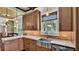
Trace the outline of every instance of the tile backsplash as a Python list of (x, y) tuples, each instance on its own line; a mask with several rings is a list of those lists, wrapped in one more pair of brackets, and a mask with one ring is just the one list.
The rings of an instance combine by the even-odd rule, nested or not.
[(72, 40), (73, 32), (69, 31), (61, 31), (59, 36), (61, 40), (62, 39), (65, 39)]
[(24, 33), (22, 34), (27, 35), (31, 35), (38, 36), (42, 36), (46, 37), (44, 36), (49, 37), (51, 37), (54, 38), (52, 37), (56, 38), (54, 37), (61, 39), (68, 40), (72, 40), (73, 32), (71, 31), (60, 31), (59, 36), (52, 36), (44, 35), (39, 31), (24, 31)]

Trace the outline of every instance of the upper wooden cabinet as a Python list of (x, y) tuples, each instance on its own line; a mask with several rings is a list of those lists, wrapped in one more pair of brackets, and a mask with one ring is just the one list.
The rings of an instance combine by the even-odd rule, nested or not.
[(73, 23), (72, 19), (73, 21), (72, 17), (73, 19), (73, 12), (71, 7), (60, 7), (59, 10), (59, 21), (60, 25), (59, 23), (60, 28), (59, 26), (61, 32), (62, 31), (72, 31), (73, 29), (72, 24), (73, 26), (72, 22)]
[[(72, 31), (73, 29), (73, 8), (71, 7), (59, 7), (59, 27), (60, 31)], [(34, 11), (30, 13), (24, 15), (23, 18), (23, 30), (40, 30), (41, 25), (40, 22), (41, 22), (40, 19), (40, 13), (37, 9), (36, 11)]]
[(39, 30), (40, 29), (39, 26), (40, 28), (39, 22), (40, 24), (40, 13), (37, 9), (36, 11), (34, 11), (30, 13), (24, 15), (23, 18), (23, 30)]

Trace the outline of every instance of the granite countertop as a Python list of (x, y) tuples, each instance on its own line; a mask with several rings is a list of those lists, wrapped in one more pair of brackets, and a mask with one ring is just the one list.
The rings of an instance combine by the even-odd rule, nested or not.
[(20, 38), (27, 38), (35, 40), (38, 40), (42, 37), (32, 36), (15, 36), (11, 37), (1, 38), (2, 41), (12, 40)]
[[(51, 43), (54, 43), (54, 44), (64, 45), (64, 46), (69, 46), (69, 47), (72, 47), (75, 48), (75, 45), (71, 41), (68, 41), (68, 40), (52, 39), (52, 38), (47, 38), (48, 39), (51, 41)], [(40, 36), (25, 36), (25, 35), (22, 35), (22, 36), (6, 37), (6, 38), (1, 38), (1, 39), (3, 42), (8, 40), (13, 40), (18, 38), (29, 38), (29, 39), (38, 40), (45, 37), (40, 37)], [(45, 39), (46, 39), (46, 38)]]
[(75, 46), (71, 41), (63, 40), (52, 40), (51, 43), (60, 45), (65, 46), (71, 47), (75, 48)]

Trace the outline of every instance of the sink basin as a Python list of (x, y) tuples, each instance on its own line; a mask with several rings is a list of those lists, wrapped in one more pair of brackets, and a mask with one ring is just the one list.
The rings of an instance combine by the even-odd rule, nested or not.
[(47, 39), (42, 38), (38, 40), (42, 41), (46, 41), (51, 42), (51, 40), (47, 40)]
[(46, 39), (41, 38), (41, 40), (40, 38), (37, 42), (37, 45), (42, 46), (40, 47), (51, 48), (51, 41)]
[(37, 40), (40, 42), (45, 43), (51, 43), (51, 41), (46, 39), (41, 38), (42, 39)]

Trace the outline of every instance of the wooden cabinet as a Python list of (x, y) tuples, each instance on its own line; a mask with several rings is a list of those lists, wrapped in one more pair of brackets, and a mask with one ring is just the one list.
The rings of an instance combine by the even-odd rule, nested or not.
[(4, 51), (19, 51), (24, 50), (23, 43), (23, 39), (22, 38), (18, 38), (18, 39), (9, 40), (4, 42)]
[(72, 13), (72, 8), (70, 7), (60, 7), (59, 10), (59, 19), (60, 25), (59, 23), (60, 27), (60, 31), (72, 31), (73, 30), (72, 26), (73, 28), (72, 24), (73, 26), (72, 22), (73, 23), (72, 19), (73, 11)]
[(40, 19), (40, 13), (37, 9), (36, 11), (34, 11), (30, 13), (24, 15), (23, 18), (23, 30), (39, 30), (40, 25), (39, 27)]
[(0, 46), (0, 51), (4, 51), (4, 45), (2, 43)]
[(23, 44), (23, 40), (24, 39), (20, 38), (18, 40), (19, 51), (24, 50)]
[(27, 51), (50, 51), (50, 49), (42, 47), (37, 45), (37, 41), (32, 39), (24, 38), (24, 49)]
[(30, 51), (36, 51), (37, 49), (37, 45), (36, 40), (30, 40)]
[(18, 39), (12, 39), (14, 40), (9, 40), (5, 42), (4, 43), (4, 50), (7, 51), (18, 51), (19, 49), (18, 43)]
[(36, 41), (31, 39), (25, 38), (24, 39), (24, 49), (27, 51), (36, 51)]
[[(59, 21), (60, 31), (72, 31), (73, 29), (73, 11), (72, 7), (59, 7)], [(36, 11), (29, 13), (23, 16), (23, 30), (40, 30), (41, 25), (40, 24), (40, 13), (37, 9)]]
[(0, 47), (0, 52), (1, 50), (1, 45)]
[[(74, 17), (76, 15), (76, 18), (75, 18), (75, 25), (74, 28), (77, 28), (74, 30), (75, 31), (75, 39), (74, 38), (75, 48), (76, 48), (76, 51), (79, 51), (79, 7), (73, 9), (75, 10), (75, 14), (74, 14)], [(76, 27), (75, 27), (76, 26)]]
[[(23, 50), (30, 51), (50, 51), (50, 49), (42, 47), (37, 45), (37, 41), (32, 39), (26, 38), (20, 38), (16, 39), (10, 40), (4, 42), (4, 51), (19, 51)], [(2, 50), (1, 47), (0, 50)]]
[(22, 38), (24, 39), (24, 50), (29, 51), (30, 49), (30, 40), (26, 38)]

